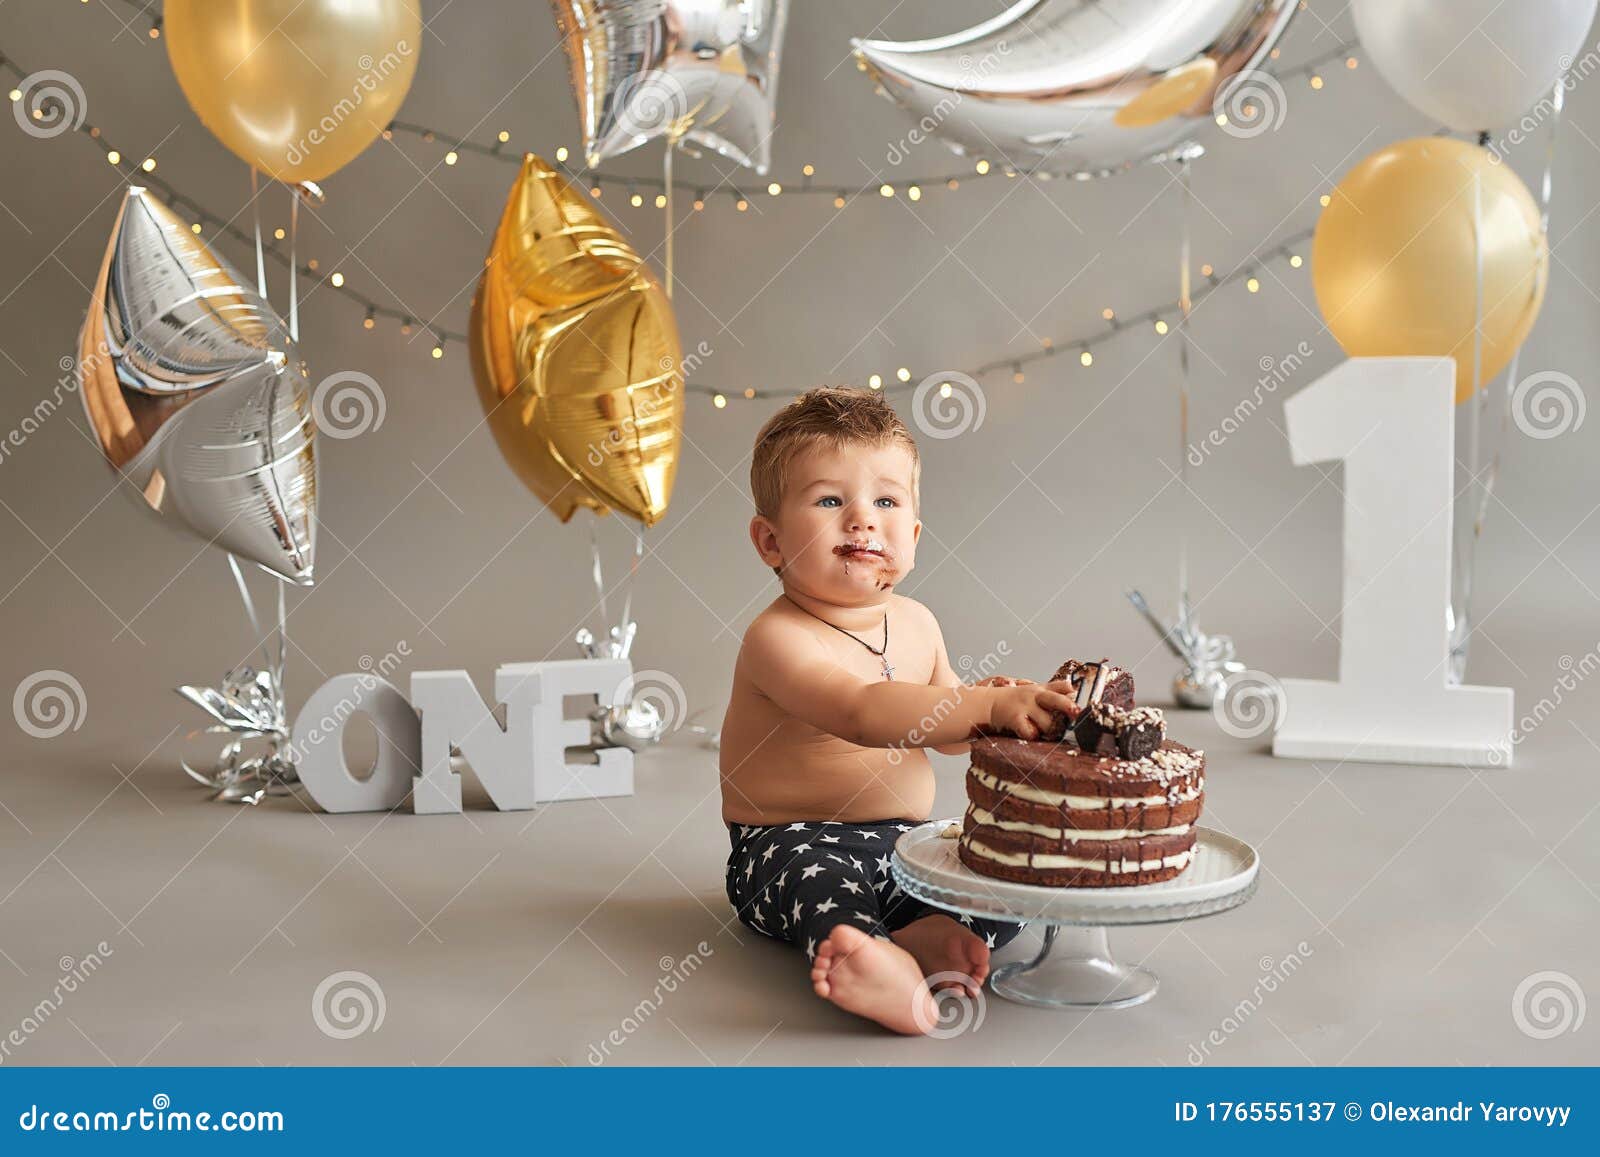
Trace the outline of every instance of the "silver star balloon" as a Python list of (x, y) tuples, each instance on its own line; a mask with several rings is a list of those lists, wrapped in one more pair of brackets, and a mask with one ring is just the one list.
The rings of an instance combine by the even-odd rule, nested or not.
[(313, 572), (317, 479), (311, 392), (294, 346), (272, 308), (184, 221), (146, 189), (128, 189), (115, 223), (80, 336), (76, 371), (85, 411), (106, 459), (155, 512), (186, 531), (296, 584), (310, 585)]
[(550, 0), (570, 60), (588, 163), (593, 166), (658, 137), (701, 145), (765, 175), (768, 169), (780, 55), (788, 0)]
[(1203, 120), (1211, 119), (1219, 92), (1227, 96), (1235, 79), (1260, 68), (1297, 9), (1295, 0), (1023, 0), (992, 19), (952, 35), (921, 41), (854, 40), (858, 66), (873, 77), (880, 91), (917, 119), (911, 142), (935, 135), (960, 154), (1003, 159), (1017, 168), (1083, 177), (1108, 175), (1142, 162), (1197, 155), (1202, 150), (1190, 139)]

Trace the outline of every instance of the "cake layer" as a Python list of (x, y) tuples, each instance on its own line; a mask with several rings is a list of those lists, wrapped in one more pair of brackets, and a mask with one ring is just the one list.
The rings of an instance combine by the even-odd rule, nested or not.
[(994, 780), (1042, 791), (1074, 796), (1122, 799), (1159, 796), (1176, 800), (1198, 789), (1204, 770), (1204, 753), (1167, 739), (1152, 755), (1133, 761), (1087, 753), (1073, 744), (1030, 741), (1009, 737), (984, 737), (971, 741), (971, 766)]
[(1119, 887), (1151, 884), (1174, 878), (1182, 873), (1193, 860), (1194, 847), (1162, 855), (1108, 860), (1104, 857), (1093, 858), (1054, 853), (1016, 853), (1002, 851), (964, 833), (958, 843), (958, 855), (962, 863), (974, 871), (995, 878), (1036, 885), (1063, 887)]
[(976, 769), (969, 769), (966, 786), (970, 803), (1002, 823), (1029, 824), (1053, 830), (1060, 828), (1096, 830), (1153, 830), (1197, 821), (1204, 803), (1203, 778), (1179, 796), (1111, 797), (1083, 796), (1044, 791), (1000, 780)]
[(1046, 831), (1031, 830), (1035, 825), (1011, 825), (989, 822), (981, 809), (970, 806), (963, 825), (962, 837), (970, 842), (976, 840), (994, 852), (1018, 855), (1058, 855), (1114, 863), (1126, 860), (1141, 861), (1174, 855), (1193, 846), (1196, 835), (1192, 824), (1180, 824), (1153, 831), (1060, 828)]

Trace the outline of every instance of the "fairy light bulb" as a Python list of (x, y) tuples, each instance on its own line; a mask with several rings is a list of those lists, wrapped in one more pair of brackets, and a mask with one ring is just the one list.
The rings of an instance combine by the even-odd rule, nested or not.
[(922, 195), (920, 187), (916, 185), (911, 185), (906, 192), (910, 200), (915, 201), (919, 201)]
[(891, 184), (885, 183), (880, 186), (879, 192), (881, 196), (885, 198), (892, 198), (895, 194), (894, 188)]
[(1289, 264), (1294, 268), (1300, 268), (1303, 263), (1302, 257), (1298, 254), (1292, 254), (1289, 259)]
[(815, 176), (815, 169), (812, 164), (808, 163), (803, 166), (802, 171), (803, 175), (807, 177)]
[(1246, 281), (1246, 285), (1247, 291), (1253, 294), (1258, 292), (1260, 288), (1260, 284), (1257, 278), (1251, 276)]
[(1168, 323), (1162, 319), (1157, 319), (1154, 324), (1155, 331), (1159, 335), (1165, 335), (1169, 329)]
[(654, 202), (656, 208), (665, 208), (667, 204), (667, 197), (663, 192), (655, 196)]
[(157, 163), (155, 157), (148, 157), (142, 162), (141, 167), (143, 171), (147, 173), (155, 170)]
[(841, 195), (835, 195), (833, 202), (835, 209), (841, 209), (845, 207), (846, 203), (846, 199)]
[(565, 146), (561, 146), (556, 149), (554, 156), (558, 163), (563, 163), (568, 159), (569, 151)]
[(115, 166), (120, 164), (121, 160), (121, 154), (117, 150), (113, 149), (108, 152), (107, 156), (108, 162)]
[(1324, 85), (1323, 78), (1317, 74), (1312, 74), (1309, 80), (1310, 87), (1314, 90), (1321, 90)]
[(330, 277), (331, 284), (336, 288), (343, 287), (345, 280), (344, 275), (340, 272), (335, 271)]
[(1324, 194), (1319, 197), (1319, 204), (1325, 208), (1329, 206), (1331, 202), (1331, 198), (1329, 194)]
[(281, 241), (281, 240), (285, 239), (286, 233), (282, 227), (274, 229), (274, 238)]
[(713, 394), (713, 403), (716, 408), (720, 409), (725, 408), (727, 401), (726, 397), (720, 393)]
[(988, 160), (984, 159), (979, 159), (975, 165), (975, 171), (980, 175), (986, 175), (990, 170), (990, 164)]
[(942, 398), (947, 398), (951, 396), (953, 388), (950, 382), (942, 382), (939, 388), (939, 393)]
[(191, 225), (191, 231), (196, 235), (200, 234), (202, 230), (202, 226), (200, 222), (196, 222)]
[(896, 371), (896, 377), (901, 383), (909, 382), (911, 375), (909, 368), (905, 367), (899, 367)]
[(769, 195), (775, 197), (781, 194), (782, 190), (781, 184), (774, 181), (767, 186), (767, 191)]
[(375, 315), (373, 310), (369, 308), (363, 320), (363, 328), (369, 330), (375, 328)]
[(736, 210), (740, 212), (744, 212), (748, 210), (749, 206), (748, 200), (741, 196), (736, 200), (735, 205)]
[(880, 389), (882, 385), (882, 379), (881, 375), (875, 373), (869, 376), (868, 381), (869, 388), (875, 390)]
[(1101, 311), (1101, 315), (1103, 319), (1109, 322), (1115, 320), (1115, 313), (1113, 309), (1108, 306)]
[(643, 199), (641, 194), (635, 192), (629, 197), (630, 203), (633, 207), (641, 207), (643, 203)]
[(1085, 349), (1080, 354), (1080, 363), (1085, 367), (1093, 365), (1093, 355), (1089, 350)]
[(755, 388), (747, 387), (743, 392), (745, 398), (752, 399), (756, 396)]

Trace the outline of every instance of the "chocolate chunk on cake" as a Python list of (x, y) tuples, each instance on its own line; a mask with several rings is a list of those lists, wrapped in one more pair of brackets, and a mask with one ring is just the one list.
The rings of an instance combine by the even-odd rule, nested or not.
[[(1096, 662), (1068, 659), (1057, 669), (1050, 682), (1065, 681), (1074, 684), (1078, 718), (1094, 704), (1101, 703), (1128, 709), (1134, 708), (1134, 684), (1131, 673), (1113, 665), (1106, 658)], [(1050, 726), (1041, 736), (1041, 740), (1058, 740), (1064, 737), (1073, 723), (1063, 712), (1053, 712)]]
[(1159, 709), (1151, 707), (1126, 709), (1105, 703), (1095, 703), (1081, 715), (1074, 724), (1073, 733), (1079, 747), (1086, 752), (1103, 755), (1115, 755), (1129, 761), (1137, 761), (1145, 758), (1160, 747), (1165, 737), (1164, 716)]
[(1190, 865), (1196, 846), (1196, 825), (1204, 803), (1204, 753), (1168, 740), (1137, 761), (1085, 751), (1071, 744), (1030, 741), (1007, 737), (986, 737), (971, 742), (972, 762), (967, 774), (969, 803), (958, 844), (959, 859), (971, 870), (990, 877), (1030, 884), (1067, 887), (1101, 887), (1151, 884), (1176, 877)]

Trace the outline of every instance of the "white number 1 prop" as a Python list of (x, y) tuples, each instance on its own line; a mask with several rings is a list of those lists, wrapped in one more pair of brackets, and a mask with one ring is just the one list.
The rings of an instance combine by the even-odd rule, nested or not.
[(1352, 358), (1287, 401), (1284, 409), (1294, 464), (1344, 462), (1343, 607), (1338, 681), (1282, 680), (1285, 702), (1273, 745), (1275, 756), (1475, 766), (1510, 764), (1514, 698), (1511, 688), (1449, 685), (1447, 608), (1449, 604), (1454, 473), (1454, 362), (1446, 358)]

